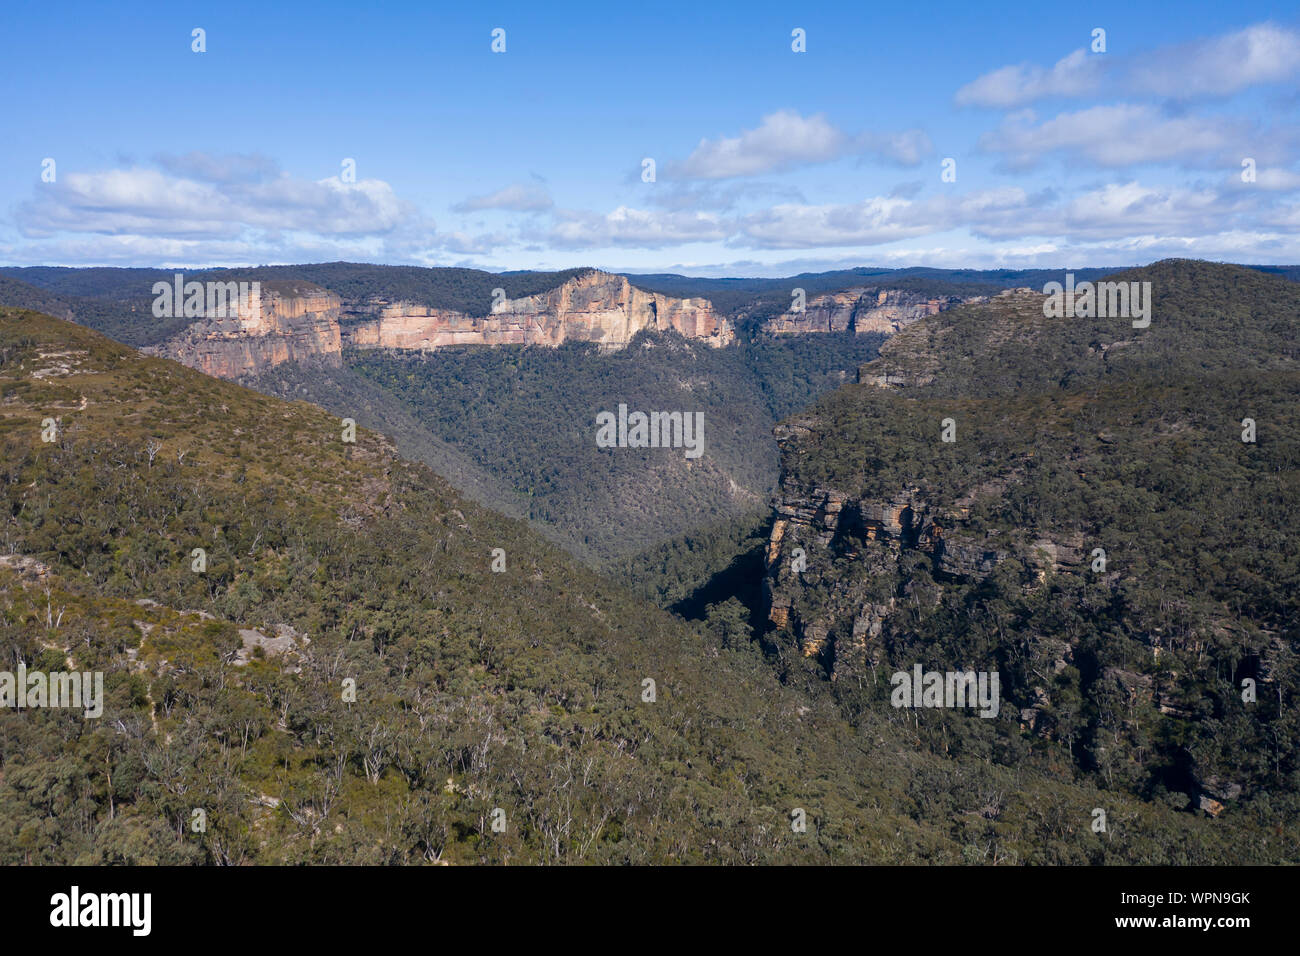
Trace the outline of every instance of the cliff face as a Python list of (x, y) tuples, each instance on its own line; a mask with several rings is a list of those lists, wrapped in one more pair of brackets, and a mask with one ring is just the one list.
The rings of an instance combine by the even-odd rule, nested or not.
[(309, 282), (261, 282), (256, 301), (251, 297), (245, 308), (232, 309), (236, 314), (222, 318), (203, 318), (161, 345), (146, 349), (146, 353), (167, 357), (212, 376), (233, 380), (288, 361), (322, 361), (332, 365), (341, 364), (341, 341), (339, 323), (341, 304), (338, 296)]
[(731, 323), (716, 314), (707, 299), (680, 299), (636, 289), (623, 277), (595, 271), (575, 278), (546, 293), (498, 303), (487, 317), (471, 317), (455, 311), (435, 309), (406, 302), (369, 301), (353, 309), (345, 333), (346, 344), (362, 348), (433, 349), (445, 346), (519, 344), (557, 346), (567, 341), (593, 342), (608, 348), (623, 348), (641, 329), (675, 330), (687, 338), (702, 340), (713, 346), (726, 345), (735, 337)]
[[(1033, 456), (1008, 461), (999, 475), (961, 487), (940, 489), (924, 476), (936, 469), (932, 462), (908, 461), (893, 484), (862, 494), (863, 474), (852, 467), (840, 483), (806, 477), (806, 460), (824, 455), (823, 446), (838, 431), (835, 424), (812, 413), (778, 424), (775, 433), (782, 455), (782, 480), (775, 507), (764, 586), (770, 620), (778, 629), (778, 639), (821, 663), (832, 680), (858, 680), (890, 657), (889, 644), (903, 632), (899, 604), (923, 600), (937, 607), (944, 587), (980, 584), (1008, 560), (1040, 583), (1050, 573), (1077, 573), (1087, 569), (1085, 538), (1075, 531), (1026, 526), (1009, 531), (982, 527), (971, 520), (972, 508), (1023, 480)], [(977, 391), (973, 383), (956, 384), (965, 374), (948, 341), (953, 328), (977, 329), (997, 342), (1014, 341), (1028, 318), (1041, 313), (1041, 297), (1013, 289), (980, 301), (979, 311), (916, 322), (888, 339), (876, 360), (859, 368), (858, 384), (878, 387), (863, 394), (867, 405), (888, 418), (910, 403), (926, 402), (940, 385), (969, 395)], [(1047, 640), (1036, 647), (1050, 673), (1067, 666), (1071, 649)], [(948, 406), (938, 405), (926, 420), (936, 431), (926, 439), (926, 449), (938, 445), (938, 426)], [(1037, 712), (1027, 708), (1023, 718), (1032, 726)], [(908, 460), (906, 448), (899, 446), (890, 454)], [(883, 392), (902, 389), (905, 394), (894, 400)], [(848, 294), (823, 299), (847, 300)]]
[(894, 333), (916, 320), (964, 303), (982, 301), (980, 297), (964, 298), (955, 296), (929, 297), (907, 291), (870, 288), (856, 288), (815, 297), (807, 302), (804, 312), (789, 312), (768, 321), (764, 327), (766, 331), (776, 334), (820, 332)]
[[(888, 657), (886, 644), (898, 623), (896, 612), (900, 601), (917, 599), (921, 578), (912, 576), (911, 555), (924, 557), (936, 582), (980, 583), (1009, 558), (1037, 571), (1040, 580), (1050, 571), (1078, 570), (1084, 556), (1082, 535), (1015, 537), (972, 530), (964, 501), (954, 508), (939, 508), (921, 486), (900, 487), (889, 496), (857, 497), (827, 486), (803, 487), (785, 480), (776, 499), (772, 530), (767, 548), (765, 588), (770, 620), (803, 657), (817, 657), (833, 680), (857, 680)], [(781, 426), (776, 433), (784, 455), (797, 453), (798, 427)], [(1055, 660), (1068, 660), (1068, 649), (1053, 649)], [(924, 596), (937, 602), (938, 589)], [(813, 420), (804, 420), (803, 427), (820, 425)]]
[(731, 322), (717, 315), (708, 299), (679, 299), (637, 289), (621, 276), (591, 271), (543, 294), (500, 302), (487, 317), (472, 317), (456, 311), (373, 297), (362, 302), (343, 303), (338, 296), (309, 282), (261, 282), (260, 300), (228, 318), (203, 318), (162, 344), (145, 351), (174, 359), (213, 376), (233, 379), (262, 371), (284, 362), (313, 360), (339, 365), (342, 344), (363, 348), (426, 350), (459, 345), (559, 345), (567, 341), (589, 341), (611, 349), (623, 348), (641, 329), (675, 330), (686, 337), (720, 347), (735, 339)]

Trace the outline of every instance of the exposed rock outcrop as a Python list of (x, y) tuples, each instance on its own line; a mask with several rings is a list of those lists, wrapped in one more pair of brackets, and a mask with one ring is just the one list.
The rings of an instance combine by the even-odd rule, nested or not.
[[(971, 533), (961, 510), (939, 510), (930, 503), (921, 488), (909, 487), (886, 499), (857, 499), (831, 488), (796, 489), (786, 484), (775, 502), (775, 513), (768, 545), (765, 587), (771, 622), (790, 635), (804, 656), (820, 658), (834, 680), (861, 672), (881, 659), (879, 642), (895, 606), (895, 595), (877, 592), (880, 583), (894, 580), (905, 551), (927, 555), (935, 575), (941, 579), (980, 580), (1013, 555), (1059, 570), (1074, 551), (1067, 542), (1045, 542), (1030, 555), (995, 537)], [(820, 590), (829, 579), (836, 583), (828, 600), (821, 594), (811, 612), (804, 593)]]
[(429, 350), (453, 345), (503, 344), (557, 346), (567, 341), (593, 342), (610, 349), (623, 348), (641, 329), (674, 330), (687, 338), (702, 340), (714, 346), (726, 345), (735, 337), (731, 322), (717, 315), (708, 299), (681, 299), (644, 291), (631, 285), (625, 277), (592, 270), (544, 293), (517, 299), (502, 299), (486, 317), (472, 317), (456, 311), (437, 309), (406, 302), (369, 301), (351, 310), (344, 341), (355, 347)]
[(963, 303), (983, 301), (982, 297), (931, 297), (902, 290), (871, 288), (851, 289), (815, 297), (808, 301), (803, 312), (787, 312), (767, 322), (764, 327), (766, 331), (776, 334), (822, 332), (882, 333), (893, 334), (914, 321)]
[[(765, 587), (770, 621), (777, 627), (777, 639), (820, 661), (834, 680), (855, 679), (886, 658), (885, 648), (896, 628), (895, 618), (899, 600), (937, 602), (946, 584), (981, 582), (1006, 561), (1015, 559), (1027, 581), (1044, 581), (1049, 573), (1081, 571), (1087, 561), (1082, 533), (1026, 529), (1015, 534), (973, 525), (970, 512), (979, 500), (1004, 494), (1008, 483), (1022, 479), (1021, 471), (1013, 466), (1001, 480), (979, 483), (941, 504), (924, 481), (909, 482), (887, 494), (865, 495), (794, 478), (795, 463), (823, 440), (831, 424), (812, 414), (785, 420), (773, 431), (782, 452), (783, 475), (767, 549)], [(1045, 667), (1054, 672), (1068, 663), (1072, 650), (1039, 641)], [(921, 559), (927, 573), (912, 573)]]
[(342, 347), (424, 350), (461, 345), (524, 345), (557, 346), (568, 341), (592, 342), (609, 349), (624, 348), (641, 329), (674, 330), (686, 337), (720, 347), (734, 340), (732, 322), (718, 315), (706, 298), (681, 299), (637, 289), (621, 276), (591, 270), (543, 294), (517, 299), (501, 299), (487, 316), (471, 316), (455, 311), (376, 297), (344, 304), (336, 294), (308, 282), (262, 282), (257, 296), (235, 308), (229, 317), (203, 317), (171, 339), (145, 351), (174, 359), (213, 376), (235, 379), (260, 372), (284, 362), (320, 361), (340, 365)]
[(298, 281), (259, 282), (247, 302), (233, 306), (228, 317), (204, 317), (162, 344), (143, 351), (176, 360), (205, 374), (235, 380), (288, 361), (321, 361), (335, 365), (341, 364), (341, 342), (339, 322), (341, 302), (337, 295), (311, 283)]

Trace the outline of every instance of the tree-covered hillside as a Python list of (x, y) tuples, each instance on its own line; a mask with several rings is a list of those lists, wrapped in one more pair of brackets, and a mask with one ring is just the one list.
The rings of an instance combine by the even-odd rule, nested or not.
[[(943, 710), (920, 713), (917, 734), (930, 748), (1016, 764), (1025, 750), (1056, 754), (1086, 780), (1178, 807), (1273, 819), (1291, 840), (1300, 803), (1300, 673), (1296, 659), (1300, 580), (1300, 286), (1247, 269), (1172, 260), (1112, 278), (1152, 283), (1151, 326), (1135, 329), (1128, 318), (1045, 318), (1040, 295), (1008, 296), (925, 319), (894, 337), (862, 372), (864, 384), (846, 386), (784, 424), (781, 527), (769, 567), (774, 646), (791, 674), (808, 664), (835, 673), (837, 691), (852, 713), (889, 709), (889, 674), (913, 667), (1000, 671), (1004, 706), (996, 721), (956, 723)], [(806, 549), (806, 571), (790, 563), (795, 548)]]
[[(1275, 835), (1265, 813), (1209, 821), (1099, 788), (1029, 750), (1016, 765), (916, 752), (906, 725), (869, 714), (850, 727), (818, 684), (779, 683), (753, 644), (724, 644), (582, 568), (524, 526), (467, 502), (422, 466), (398, 458), (385, 438), (362, 429), (349, 444), (337, 418), (305, 403), (286, 403), (129, 350), (83, 328), (29, 312), (0, 309), (0, 544), (0, 642), (8, 668), (103, 672), (106, 702), (101, 718), (53, 707), (0, 708), (0, 861), (8, 863), (841, 862), (1214, 862), (1294, 860), (1295, 844)], [(1092, 809), (1109, 807), (1109, 832), (1091, 831)]]
[[(429, 355), (356, 350), (345, 355), (346, 366), (381, 391), (376, 408), (394, 401), (436, 441), (451, 448), (495, 480), (500, 501), (523, 502), (528, 519), (577, 554), (595, 562), (624, 557), (669, 538), (761, 507), (776, 485), (777, 451), (770, 432), (776, 421), (851, 377), (857, 364), (874, 356), (879, 336), (821, 336), (742, 342), (717, 350), (672, 334), (643, 333), (626, 349), (611, 354), (581, 343), (556, 348), (478, 347), (439, 350)], [(601, 411), (616, 411), (621, 403), (631, 411), (675, 411), (704, 414), (704, 454), (688, 459), (682, 449), (600, 448), (596, 442), (596, 417)], [(312, 399), (343, 415), (346, 407), (327, 394), (332, 371), (279, 369), (254, 383), (261, 390)], [(399, 448), (419, 456), (419, 448), (398, 436)]]

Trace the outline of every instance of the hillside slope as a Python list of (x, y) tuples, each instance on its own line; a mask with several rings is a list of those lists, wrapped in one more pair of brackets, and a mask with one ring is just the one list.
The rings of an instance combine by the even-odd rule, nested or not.
[(1151, 326), (1137, 329), (1128, 318), (1047, 318), (1038, 293), (1010, 294), (923, 320), (889, 340), (861, 377), (780, 426), (783, 477), (767, 555), (771, 640), (791, 674), (812, 662), (853, 710), (889, 708), (889, 673), (913, 668), (999, 671), (1005, 707), (999, 717), (956, 735), (940, 711), (920, 714), (924, 738), (945, 750), (998, 755), (1029, 747), (1053, 750), (1090, 778), (1129, 792), (1215, 813), (1293, 813), (1300, 790), (1300, 673), (1296, 657), (1300, 538), (1300, 286), (1244, 268), (1171, 260), (1112, 278), (1152, 284)]
[[(524, 503), (526, 517), (546, 534), (593, 564), (618, 559), (682, 533), (765, 506), (776, 484), (778, 455), (770, 430), (776, 421), (851, 377), (858, 362), (874, 356), (880, 337), (831, 335), (740, 343), (720, 350), (673, 334), (641, 333), (626, 350), (607, 354), (585, 344), (551, 349), (461, 349), (421, 355), (368, 351), (346, 351), (345, 366), (415, 420), (432, 439), (458, 452), (495, 482), (501, 496)], [(606, 448), (597, 446), (597, 416), (604, 412), (616, 413), (621, 405), (631, 412), (677, 412), (703, 417), (703, 453), (690, 458), (682, 448)], [(305, 395), (342, 413), (323, 389), (334, 373), (323, 369), (295, 375)], [(278, 392), (289, 372), (251, 382), (258, 389)], [(419, 454), (417, 447), (397, 437), (404, 452)], [(438, 458), (423, 459), (440, 469)]]
[[(1294, 859), (1294, 845), (1273, 837), (1258, 819), (1205, 821), (1075, 781), (1030, 755), (1014, 769), (914, 752), (907, 726), (887, 718), (846, 725), (820, 689), (778, 685), (752, 645), (727, 648), (579, 567), (522, 525), (466, 502), (424, 467), (399, 459), (386, 439), (364, 430), (345, 444), (338, 420), (315, 407), (268, 398), (158, 358), (145, 358), (91, 331), (34, 313), (0, 309), (0, 468), (4, 498), (0, 576), (0, 643), (15, 666), (103, 672), (106, 701), (100, 718), (58, 708), (0, 708), (0, 860), (7, 863), (830, 862), (1200, 862)], [(1092, 807), (1110, 808), (1108, 834), (1090, 832)], [(491, 571), (492, 549), (504, 549), (505, 571)], [(790, 826), (797, 809), (807, 812), (807, 830)]]

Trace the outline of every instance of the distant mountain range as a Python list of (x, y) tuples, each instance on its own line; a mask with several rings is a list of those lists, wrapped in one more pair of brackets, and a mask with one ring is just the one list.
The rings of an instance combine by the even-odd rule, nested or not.
[[(425, 462), (477, 501), (528, 521), (546, 536), (592, 564), (625, 560), (677, 537), (756, 513), (776, 490), (779, 454), (771, 433), (775, 423), (856, 374), (882, 340), (922, 318), (1017, 287), (1039, 288), (1063, 275), (1045, 270), (857, 269), (776, 279), (703, 279), (669, 275), (619, 276), (592, 270), (495, 274), (474, 270), (331, 263), (251, 269), (183, 271), (184, 281), (260, 283), (256, 315), (183, 315), (154, 316), (154, 283), (173, 286), (176, 270), (28, 268), (0, 270), (0, 303), (31, 308), (86, 324), (126, 343), (275, 395), (306, 400), (394, 436), (402, 453)], [(697, 462), (651, 450), (602, 451), (592, 441), (595, 416), (623, 404), (633, 408), (703, 412), (710, 453)], [(1107, 269), (1077, 270), (1077, 281), (1100, 278)], [(1260, 268), (1294, 278), (1296, 269)]]

